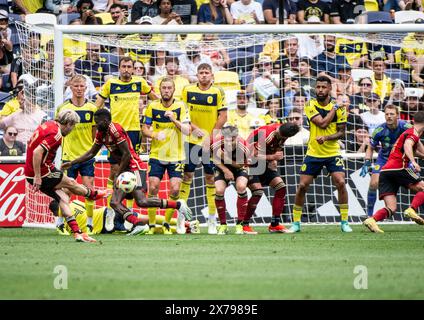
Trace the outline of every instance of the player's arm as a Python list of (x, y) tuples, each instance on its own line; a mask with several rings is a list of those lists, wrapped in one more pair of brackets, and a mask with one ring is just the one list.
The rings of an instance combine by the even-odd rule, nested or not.
[(413, 139), (409, 138), (405, 140), (404, 146), (404, 150), (405, 154), (410, 161), (411, 164), (417, 172), (420, 172), (421, 170), (420, 166), (418, 164), (415, 160), (413, 148), (415, 144), (415, 142)]
[(95, 104), (98, 109), (103, 108), (104, 104), (106, 99), (99, 95), (97, 95), (97, 98)]
[(218, 144), (214, 144), (211, 146), (213, 157), (213, 161), (214, 165), (224, 173), (224, 177), (228, 180), (232, 181), (234, 180), (234, 176), (233, 174), (223, 162), (227, 161), (224, 153), (220, 147), (220, 146), (219, 142)]
[(155, 91), (151, 90), (148, 94), (148, 97), (152, 100), (156, 100), (160, 98), (160, 97)]
[(40, 145), (35, 148), (35, 149), (33, 153), (33, 158), (34, 180), (33, 187), (34, 185), (34, 191), (40, 190), (39, 189), (42, 183), (41, 176), (41, 165), (45, 150), (41, 145)]
[(336, 133), (331, 135), (325, 136), (320, 136), (316, 138), (316, 139), (319, 144), (323, 144), (326, 141), (337, 140), (345, 136), (346, 124), (344, 123), (340, 123), (336, 125)]
[(310, 119), (311, 123), (312, 122), (320, 128), (323, 129), (327, 128), (328, 126), (332, 121), (336, 113), (337, 108), (332, 108), (325, 117), (323, 117), (319, 114), (317, 114)]
[(61, 169), (65, 170), (76, 164), (85, 162), (95, 157), (98, 152), (100, 151), (101, 147), (101, 145), (94, 143), (89, 151), (88, 151), (80, 157), (69, 162), (63, 163), (61, 167)]
[(419, 158), (424, 159), (424, 146), (420, 140), (417, 145), (416, 154)]
[(227, 121), (227, 111), (226, 109), (218, 112), (218, 116), (217, 121), (213, 129), (212, 133), (213, 137), (217, 135), (213, 133), (217, 133), (218, 134), (223, 126)]
[(190, 123), (186, 122), (183, 123), (176, 118), (174, 112), (170, 110), (167, 110), (164, 115), (170, 119), (181, 132), (185, 135), (189, 135), (191, 131), (191, 128)]
[(122, 142), (118, 144), (118, 147), (122, 155), (118, 170), (118, 175), (126, 170), (129, 166), (131, 156), (128, 144), (126, 140), (123, 140)]

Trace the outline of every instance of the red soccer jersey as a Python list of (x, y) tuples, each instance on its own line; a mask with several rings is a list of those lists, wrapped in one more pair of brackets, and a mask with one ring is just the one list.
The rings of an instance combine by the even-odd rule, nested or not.
[(34, 177), (33, 158), (34, 150), (40, 145), (45, 151), (42, 161), (41, 166), (41, 176), (43, 177), (47, 175), (54, 167), (53, 161), (54, 161), (58, 147), (62, 144), (62, 137), (58, 122), (52, 121), (48, 121), (41, 125), (35, 130), (28, 143), (24, 172), (27, 177)]
[[(211, 149), (214, 154), (219, 148), (222, 152), (222, 154), (225, 154), (228, 158), (241, 165), (246, 165), (250, 154), (248, 145), (246, 141), (241, 137), (237, 137), (235, 148), (231, 150), (229, 148), (225, 148), (224, 139), (223, 135), (218, 135), (212, 142)], [(225, 163), (224, 159), (221, 159), (221, 163), (225, 164), (227, 166), (231, 166), (231, 164)]]
[(282, 151), (284, 143), (288, 138), (277, 139), (275, 132), (282, 124), (277, 123), (273, 123), (275, 124), (271, 124), (257, 128), (251, 133), (247, 139), (247, 143), (248, 143), (251, 149), (254, 148), (260, 153), (265, 155), (269, 155), (273, 154), (278, 151)]
[(416, 135), (414, 128), (410, 128), (401, 134), (398, 139), (395, 143), (390, 153), (387, 163), (383, 166), (382, 170), (387, 170), (400, 169), (407, 168), (409, 163), (409, 158), (405, 155), (404, 146), (405, 142), (410, 139), (414, 142), (413, 151), (415, 152), (418, 143), (420, 139), (420, 137)]
[(121, 161), (122, 155), (119, 149), (118, 145), (126, 141), (128, 145), (130, 153), (130, 157), (129, 168), (132, 171), (140, 170), (144, 167), (143, 163), (135, 151), (133, 147), (130, 139), (126, 131), (122, 127), (119, 123), (114, 123), (112, 121), (106, 133), (98, 131), (96, 132), (95, 143), (98, 145), (105, 145), (108, 150), (110, 151), (111, 157), (119, 163)]

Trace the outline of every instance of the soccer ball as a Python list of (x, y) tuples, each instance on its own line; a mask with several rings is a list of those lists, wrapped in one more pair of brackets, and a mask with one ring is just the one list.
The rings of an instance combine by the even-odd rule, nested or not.
[(137, 184), (137, 180), (135, 174), (127, 171), (120, 174), (117, 178), (117, 185), (119, 189), (126, 193), (131, 193), (135, 188)]

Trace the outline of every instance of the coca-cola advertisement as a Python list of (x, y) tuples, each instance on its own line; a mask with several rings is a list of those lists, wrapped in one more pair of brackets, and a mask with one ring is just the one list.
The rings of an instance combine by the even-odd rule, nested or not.
[(21, 227), (25, 220), (25, 181), (24, 168), (22, 164), (12, 163), (2, 163), (0, 165), (0, 227)]

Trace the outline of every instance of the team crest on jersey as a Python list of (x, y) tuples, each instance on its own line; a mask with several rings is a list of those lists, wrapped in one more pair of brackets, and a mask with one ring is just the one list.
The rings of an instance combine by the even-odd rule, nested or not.
[(90, 113), (85, 113), (85, 120), (88, 121), (89, 121), (91, 117)]
[(132, 85), (132, 90), (135, 91), (137, 90), (137, 85), (135, 84)]
[(213, 104), (213, 97), (212, 96), (208, 96), (207, 99), (207, 103), (211, 104), (212, 102)]

